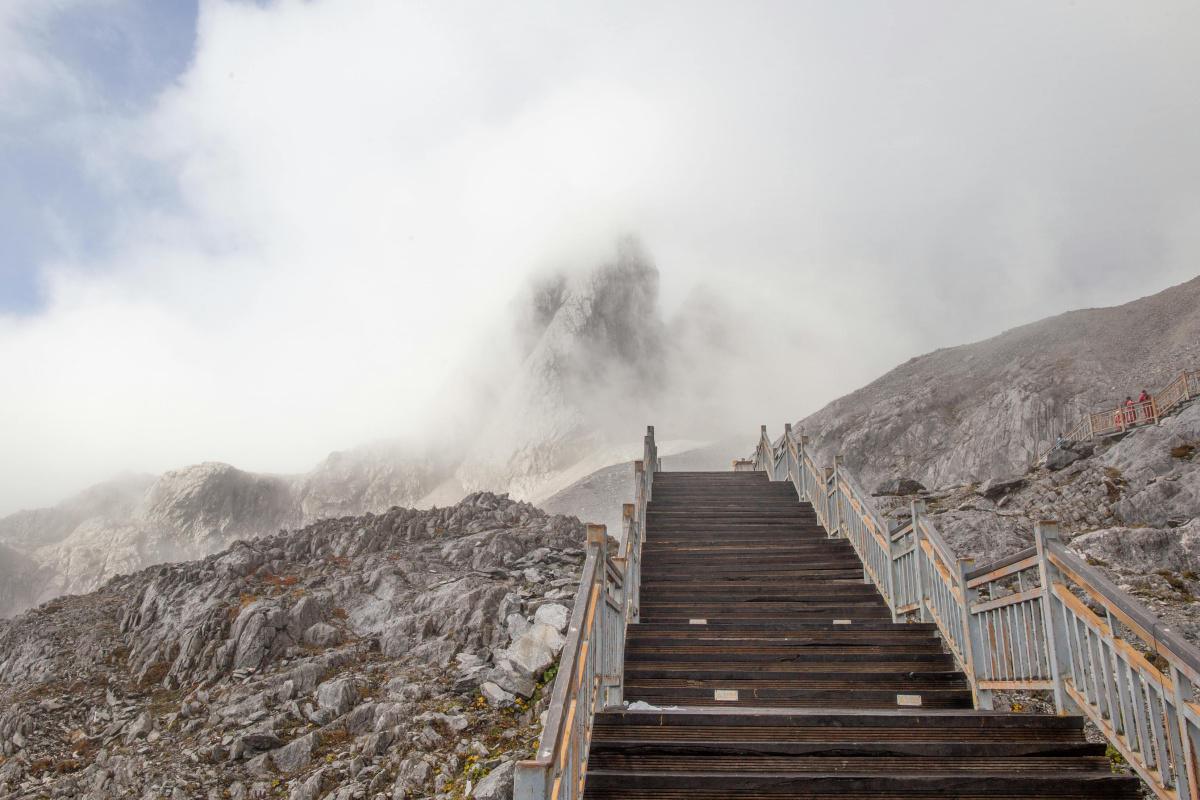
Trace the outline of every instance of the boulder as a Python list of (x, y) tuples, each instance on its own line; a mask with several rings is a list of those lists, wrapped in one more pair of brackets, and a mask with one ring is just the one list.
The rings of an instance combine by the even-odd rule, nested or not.
[(524, 698), (531, 698), (535, 690), (535, 684), (532, 678), (525, 674), (521, 674), (508, 660), (501, 660), (496, 667), (486, 672), (485, 680), (490, 681), (506, 691)]
[(564, 646), (565, 640), (554, 628), (542, 623), (537, 623), (513, 642), (503, 655), (516, 666), (536, 679), (551, 665)]
[(243, 745), (246, 750), (255, 751), (267, 751), (276, 749), (282, 745), (282, 740), (274, 734), (269, 732), (253, 732), (245, 734), (242, 738)]
[(989, 500), (997, 500), (1024, 486), (1027, 481), (1023, 476), (1003, 478), (993, 478), (986, 481), (980, 486), (976, 492), (979, 496)]
[(320, 708), (329, 710), (336, 716), (340, 716), (353, 707), (358, 698), (358, 694), (353, 681), (348, 678), (337, 678), (324, 682), (318, 686), (316, 692), (317, 703)]
[(565, 606), (555, 603), (548, 603), (539, 607), (535, 615), (535, 623), (546, 624), (561, 634), (565, 632), (569, 623), (570, 612)]
[(311, 762), (317, 739), (313, 733), (298, 738), (273, 752), (271, 756), (275, 766), (281, 773), (288, 774), (296, 772), (306, 767)]
[(324, 768), (318, 770), (302, 783), (295, 786), (289, 796), (289, 800), (316, 800), (322, 795), (322, 786), (324, 778)]
[(1074, 442), (1056, 448), (1047, 455), (1045, 465), (1051, 471), (1057, 471), (1063, 469), (1080, 460), (1091, 456), (1094, 451), (1094, 447), (1088, 443)]
[(316, 623), (305, 630), (303, 637), (304, 643), (315, 647), (325, 648), (334, 646), (342, 642), (342, 634), (338, 629), (326, 623)]
[(904, 496), (917, 494), (926, 491), (926, 488), (919, 482), (914, 479), (903, 477), (898, 477), (880, 483), (876, 488), (874, 494), (886, 496)]
[(513, 795), (513, 777), (515, 762), (507, 761), (494, 769), (480, 781), (471, 795), (474, 800), (511, 800)]
[(488, 704), (494, 707), (505, 708), (513, 705), (515, 701), (515, 697), (501, 688), (496, 684), (489, 680), (481, 685), (481, 692)]

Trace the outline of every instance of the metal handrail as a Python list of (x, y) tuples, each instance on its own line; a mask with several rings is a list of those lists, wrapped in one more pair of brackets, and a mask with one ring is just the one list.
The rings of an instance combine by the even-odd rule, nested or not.
[(646, 509), (652, 495), (654, 475), (661, 468), (652, 425), (644, 438), (643, 460), (634, 462), (635, 502), (623, 506), (623, 536), (615, 555), (610, 552), (606, 528), (602, 525), (587, 525), (587, 552), (542, 735), (533, 758), (517, 762), (514, 774), (514, 800), (577, 800), (583, 793), (593, 723), (597, 710), (622, 704), (624, 679), (624, 649), (627, 624), (638, 621), (642, 546), (645, 538)]
[[(1121, 434), (1132, 428), (1157, 423), (1175, 408), (1200, 394), (1200, 371), (1183, 371), (1147, 401), (1136, 402), (1131, 405), (1121, 405), (1099, 411), (1088, 412), (1062, 437), (1069, 441), (1080, 441)], [(1058, 444), (1053, 444), (1038, 453), (1039, 462), (1056, 448)]]
[[(832, 468), (820, 468), (806, 450), (807, 436), (794, 436), (789, 425), (776, 448), (762, 427), (754, 466), (778, 480), (791, 480), (801, 500), (811, 503), (829, 536), (847, 538), (896, 619), (913, 618), (935, 622), (948, 649), (968, 679), (978, 708), (992, 709), (994, 691), (1049, 691), (1058, 713), (1086, 715), (1161, 800), (1200, 799), (1200, 651), (1166, 626), (1160, 619), (1059, 542), (1056, 523), (1043, 521), (1035, 527), (1035, 546), (977, 568), (970, 559), (957, 558), (918, 500), (911, 503), (911, 521), (890, 533), (873, 503), (837, 458)], [(1184, 374), (1200, 390), (1200, 372)], [(786, 466), (781, 477), (775, 465)]]

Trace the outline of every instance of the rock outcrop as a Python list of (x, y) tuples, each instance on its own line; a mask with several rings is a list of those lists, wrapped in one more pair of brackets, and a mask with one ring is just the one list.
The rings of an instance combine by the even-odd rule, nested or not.
[(382, 514), (326, 520), (297, 531), (242, 541), (202, 560), (158, 566), (112, 580), (90, 595), (63, 597), (0, 624), (0, 800), (29, 797), (166, 798), (502, 796), (511, 791), (511, 764), (532, 748), (545, 704), (545, 670), (557, 660), (583, 554), (581, 522), (483, 492), (447, 508), (424, 511), (394, 508)]
[[(922, 493), (939, 530), (959, 556), (975, 558), (978, 565), (991, 562), (1032, 544), (1033, 527), (1039, 520), (1056, 520), (1070, 546), (1091, 563), (1103, 569), (1119, 586), (1138, 597), (1192, 640), (1200, 643), (1200, 612), (1193, 598), (1200, 595), (1200, 461), (1193, 457), (1200, 445), (1200, 402), (1194, 402), (1156, 426), (1134, 429), (1120, 439), (1101, 440), (1093, 447), (1075, 449), (1068, 465), (1038, 466), (1021, 475), (979, 483), (969, 483)], [(908, 518), (910, 498), (877, 498), (877, 502), (896, 522)]]
[(1200, 369), (1200, 277), (1157, 294), (1116, 307), (1074, 311), (1014, 329), (986, 341), (940, 350), (912, 359), (863, 388), (837, 400), (794, 425), (809, 434), (822, 463), (831, 463), (835, 447), (866, 487), (903, 474), (935, 488), (1022, 473), (1045, 448), (1092, 407), (1112, 406), (1143, 388), (1154, 391), (1185, 369)]

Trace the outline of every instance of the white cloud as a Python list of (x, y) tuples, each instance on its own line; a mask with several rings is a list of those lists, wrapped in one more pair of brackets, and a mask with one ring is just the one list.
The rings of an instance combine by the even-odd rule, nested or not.
[[(97, 175), (123, 191), (111, 252), (46, 265), (50, 301), (34, 317), (0, 319), (0, 368), (14, 379), (0, 404), (0, 509), (51, 501), (64, 491), (123, 468), (157, 470), (210, 457), (269, 471), (304, 469), (326, 452), (383, 434), (423, 434), (464, 356), (499, 316), (519, 277), (553, 259), (587, 261), (622, 231), (638, 232), (659, 263), (671, 306), (702, 280), (740, 305), (764, 356), (736, 378), (768, 374), (779, 395), (746, 394), (746, 420), (793, 418), (921, 349), (979, 336), (1068, 307), (1127, 298), (1116, 265), (1139, 265), (1157, 288), (1187, 276), (1187, 253), (1160, 260), (1117, 231), (1194, 247), (1181, 222), (1196, 214), (1198, 110), (1187, 99), (1199, 71), (1189, 32), (1200, 19), (1185, 3), (1132, 13), (1125, 4), (987, 6), (732, 4), (420, 4), (364, 0), (252, 3), (204, 1), (193, 64), (144, 117), (90, 121), (83, 147)], [(55, 62), (34, 55), (19, 86), (28, 99), (86, 86)], [(146, 204), (143, 183), (149, 173), (172, 181), (179, 204)], [(0, 45), (16, 41), (30, 54), (28, 29), (0, 20)], [(1084, 255), (1107, 252), (1106, 270), (1092, 274)], [(805, 363), (821, 368), (817, 381), (803, 377)]]

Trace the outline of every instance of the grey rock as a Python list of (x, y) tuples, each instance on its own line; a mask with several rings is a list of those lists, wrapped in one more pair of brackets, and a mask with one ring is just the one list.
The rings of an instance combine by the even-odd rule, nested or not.
[(877, 486), (874, 493), (876, 495), (901, 496), (913, 495), (926, 491), (925, 487), (918, 481), (914, 479), (901, 477), (902, 478), (894, 478), (884, 481)]
[(358, 693), (353, 680), (349, 678), (335, 678), (319, 685), (316, 691), (316, 697), (319, 708), (331, 711), (335, 716), (339, 716), (347, 712), (357, 701)]
[(282, 745), (282, 741), (277, 735), (267, 732), (256, 732), (243, 735), (241, 739), (246, 750), (253, 751), (265, 751), (274, 750)]
[(150, 712), (146, 711), (140, 714), (127, 728), (125, 734), (125, 743), (128, 745), (140, 738), (147, 736), (154, 728), (154, 721)]
[(480, 688), (483, 696), (492, 707), (506, 708), (514, 705), (515, 697), (494, 683), (489, 681), (482, 684)]
[(289, 796), (289, 800), (317, 800), (321, 796), (325, 770), (323, 768), (318, 770), (304, 781), (293, 788)]
[(1061, 470), (1085, 458), (1089, 457), (1092, 453), (1092, 446), (1076, 443), (1057, 448), (1047, 455), (1045, 462), (1047, 469), (1054, 471)]
[(1004, 496), (1009, 494), (1025, 485), (1027, 481), (1023, 476), (1002, 478), (991, 478), (984, 482), (977, 491), (978, 495), (990, 500), (997, 500)]
[(532, 697), (536, 686), (534, 680), (527, 674), (519, 673), (509, 661), (501, 660), (496, 667), (486, 673), (485, 680), (494, 684), (506, 692), (526, 698)]
[(513, 792), (513, 774), (515, 770), (515, 763), (511, 761), (506, 761), (487, 774), (475, 788), (471, 796), (476, 800), (512, 800)]
[(560, 633), (564, 633), (567, 628), (570, 616), (570, 612), (567, 607), (556, 603), (548, 603), (540, 606), (535, 614), (535, 622), (547, 625)]
[(341, 643), (342, 635), (338, 629), (326, 623), (317, 623), (308, 628), (303, 635), (303, 641), (307, 644), (317, 647), (324, 648), (331, 647)]

